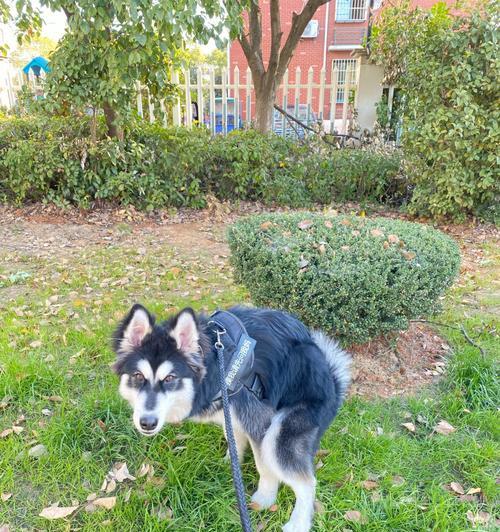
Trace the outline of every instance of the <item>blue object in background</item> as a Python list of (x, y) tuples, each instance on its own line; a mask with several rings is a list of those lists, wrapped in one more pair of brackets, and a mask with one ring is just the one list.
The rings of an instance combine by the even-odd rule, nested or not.
[(29, 63), (24, 66), (22, 70), (23, 70), (24, 74), (29, 75), (30, 68), (32, 70), (36, 77), (40, 76), (42, 70), (47, 73), (50, 72), (51, 69), (49, 65), (49, 61), (41, 56), (36, 56), (38, 57), (33, 58)]
[[(239, 102), (239, 108), (238, 113), (235, 112), (236, 102), (235, 98), (226, 98), (227, 106), (227, 115), (226, 132), (229, 132), (235, 129), (243, 129), (243, 123), (241, 111), (241, 102)], [(217, 134), (224, 133), (223, 114), (223, 101), (221, 97), (217, 97), (215, 100), (215, 108), (212, 112), (215, 119), (215, 133)], [(210, 115), (205, 115), (204, 123), (210, 127)]]

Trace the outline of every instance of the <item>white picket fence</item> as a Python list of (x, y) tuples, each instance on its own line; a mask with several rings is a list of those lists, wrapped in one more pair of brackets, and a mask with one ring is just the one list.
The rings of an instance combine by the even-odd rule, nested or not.
[[(137, 110), (139, 115), (151, 122), (160, 121), (165, 127), (169, 125), (191, 127), (196, 124), (205, 126), (214, 134), (226, 134), (233, 129), (250, 127), (255, 114), (255, 100), (250, 69), (246, 70), (244, 80), (241, 80), (239, 69), (236, 65), (230, 78), (228, 69), (200, 68), (192, 70), (172, 71), (171, 80), (178, 88), (177, 94), (170, 99), (156, 100), (150, 95), (148, 89), (137, 84)], [(315, 77), (314, 69), (310, 66), (304, 81), (300, 67), (295, 70), (293, 80), (287, 70), (277, 94), (277, 104), (289, 113), (310, 126), (316, 124), (328, 131), (346, 134), (352, 115), (352, 109), (356, 107), (357, 87), (359, 76), (359, 62), (348, 60), (345, 69), (340, 69), (336, 66), (332, 69), (328, 81), (325, 69), (320, 70), (319, 76)], [(296, 135), (301, 128), (276, 111), (273, 121), (273, 129), (283, 135)]]
[[(137, 83), (137, 113), (150, 122), (158, 121), (164, 125), (183, 126), (190, 128), (196, 125), (206, 127), (214, 134), (226, 134), (233, 129), (250, 128), (255, 115), (255, 98), (250, 68), (241, 75), (237, 66), (230, 74), (228, 70), (208, 67), (171, 71), (170, 80), (177, 88), (176, 94), (166, 99), (155, 99), (146, 87)], [(359, 61), (349, 59), (336, 61), (327, 79), (327, 73), (324, 68), (317, 73), (311, 66), (305, 74), (298, 67), (291, 75), (288, 70), (277, 93), (276, 103), (296, 118), (310, 126), (318, 126), (328, 132), (348, 133), (353, 108), (356, 108), (359, 74)], [(279, 134), (289, 136), (307, 134), (305, 130), (276, 111), (273, 120), (273, 129)], [(13, 107), (16, 102), (16, 94), (20, 87), (21, 76), (10, 76), (6, 83), (3, 105)], [(42, 91), (38, 96), (43, 95), (43, 84), (38, 84), (38, 91)], [(33, 80), (29, 80), (30, 85), (35, 86)]]

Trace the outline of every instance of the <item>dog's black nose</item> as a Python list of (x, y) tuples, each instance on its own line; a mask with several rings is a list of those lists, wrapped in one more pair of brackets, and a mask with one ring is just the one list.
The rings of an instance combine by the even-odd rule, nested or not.
[(157, 426), (158, 422), (157, 418), (153, 416), (145, 416), (140, 418), (140, 425), (142, 429), (146, 431), (150, 431), (154, 430)]

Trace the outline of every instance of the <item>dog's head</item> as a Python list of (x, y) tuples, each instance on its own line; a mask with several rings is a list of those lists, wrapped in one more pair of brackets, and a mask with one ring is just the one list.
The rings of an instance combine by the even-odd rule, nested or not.
[(191, 412), (196, 388), (205, 375), (205, 369), (202, 346), (204, 338), (199, 328), (196, 314), (188, 307), (164, 323), (156, 324), (154, 318), (145, 307), (135, 304), (116, 330), (113, 343), (117, 358), (114, 368), (120, 379), (119, 393), (129, 402), (133, 409), (133, 421), (138, 431), (145, 435), (151, 436), (159, 432), (166, 422), (176, 423), (185, 419)]

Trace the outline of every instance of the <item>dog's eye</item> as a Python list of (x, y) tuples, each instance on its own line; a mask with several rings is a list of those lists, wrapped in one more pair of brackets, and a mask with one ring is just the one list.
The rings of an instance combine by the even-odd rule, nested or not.
[(133, 376), (137, 381), (141, 383), (144, 382), (145, 379), (143, 374), (139, 372), (135, 372), (133, 375)]
[(174, 376), (176, 375), (170, 374), (163, 379), (163, 382), (169, 383), (173, 381), (178, 377)]

